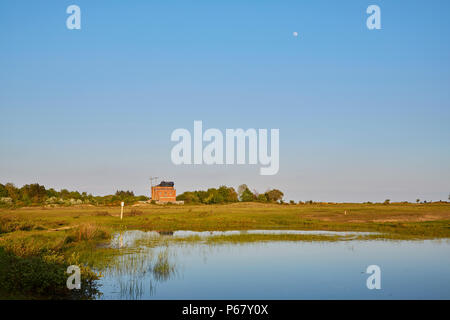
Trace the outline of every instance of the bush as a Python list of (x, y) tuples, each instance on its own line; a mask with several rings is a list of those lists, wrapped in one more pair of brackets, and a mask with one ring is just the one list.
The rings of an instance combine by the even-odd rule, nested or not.
[(98, 216), (110, 216), (110, 213), (107, 211), (95, 211), (95, 215)]
[(247, 187), (242, 193), (240, 200), (243, 202), (249, 202), (253, 201), (256, 197)]
[(135, 196), (132, 191), (117, 191), (114, 195), (100, 196), (94, 196), (85, 192), (71, 191), (64, 189), (57, 191), (53, 188), (47, 189), (43, 186), (36, 183), (34, 184), (25, 185), (18, 189), (13, 183), (7, 183), (4, 185), (0, 183), (0, 207), (16, 207), (38, 205), (59, 205), (66, 206), (86, 204), (101, 205), (119, 205), (123, 201), (129, 205), (138, 201), (147, 201), (149, 198), (145, 196)]
[[(99, 292), (95, 283), (99, 276), (87, 267), (79, 264), (77, 258), (74, 254), (67, 260), (61, 255), (55, 252), (48, 252), (41, 256), (21, 257), (5, 250), (4, 248), (0, 247), (0, 276), (1, 290), (10, 294), (18, 294), (34, 298), (69, 299), (73, 298), (82, 299), (90, 299), (99, 294)], [(66, 282), (68, 276), (66, 272), (68, 266), (73, 264), (80, 266), (81, 274), (81, 290), (75, 290), (71, 291), (67, 289)]]
[(258, 195), (256, 200), (259, 202), (268, 202), (268, 200), (266, 196), (266, 194), (260, 194)]
[(232, 203), (238, 201), (238, 195), (232, 187), (221, 186), (217, 189), (215, 188), (211, 188), (206, 191), (187, 191), (182, 194), (177, 196), (177, 201), (184, 201), (185, 204), (213, 204)]
[(0, 218), (0, 234), (3, 233), (7, 233), (17, 231), (29, 231), (39, 227), (30, 221), (8, 218)]

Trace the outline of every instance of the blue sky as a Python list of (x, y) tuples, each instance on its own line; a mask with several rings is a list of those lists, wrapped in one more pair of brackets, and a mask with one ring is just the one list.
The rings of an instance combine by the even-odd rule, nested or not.
[[(415, 200), (446, 200), (450, 192), (450, 28), (449, 1), (274, 1), (69, 1), (6, 1), (0, 2), (0, 183), (11, 181), (19, 185), (36, 182), (49, 186), (106, 194), (122, 188), (147, 195), (150, 175), (174, 180), (179, 191), (245, 183), (260, 191), (275, 187), (284, 191), (288, 200), (352, 201)], [(275, 176), (259, 176), (259, 166), (174, 166), (170, 159), (170, 134), (177, 128), (193, 129), (193, 120), (202, 120), (205, 128), (280, 128), (280, 172)], [(368, 30), (366, 8), (372, 4), (380, 5), (382, 30)], [(81, 30), (68, 30), (66, 9), (71, 3), (81, 7)]]

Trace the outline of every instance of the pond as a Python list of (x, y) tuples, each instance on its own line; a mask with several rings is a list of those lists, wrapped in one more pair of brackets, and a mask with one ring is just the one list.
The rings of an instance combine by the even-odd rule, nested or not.
[[(450, 299), (450, 240), (406, 241), (376, 240), (360, 240), (356, 238), (361, 233), (349, 232), (299, 231), (276, 231), (254, 230), (252, 231), (200, 232), (181, 231), (160, 233), (156, 232), (128, 231), (116, 234), (109, 245), (119, 249), (120, 253), (101, 271), (103, 276), (99, 282), (101, 294), (100, 299), (244, 299), (283, 299), (287, 300), (308, 299)], [(366, 283), (371, 274), (365, 273), (370, 265), (379, 265), (381, 290), (369, 290)], [(322, 240), (297, 241), (289, 236), (323, 236)], [(276, 238), (271, 241), (271, 237), (285, 236), (288, 238)], [(264, 241), (254, 237), (264, 235)]]

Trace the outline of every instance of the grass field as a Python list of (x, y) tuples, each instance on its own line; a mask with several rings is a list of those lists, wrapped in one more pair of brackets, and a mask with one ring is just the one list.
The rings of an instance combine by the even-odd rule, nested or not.
[(8, 226), (14, 231), (24, 230), (42, 233), (61, 232), (86, 223), (94, 223), (110, 230), (133, 229), (165, 231), (182, 230), (204, 231), (223, 230), (271, 229), (314, 230), (358, 231), (375, 231), (416, 236), (420, 238), (450, 237), (450, 203), (410, 204), (344, 204), (288, 205), (249, 203), (237, 203), (228, 205), (200, 205), (196, 206), (156, 205), (139, 204), (125, 208), (123, 221), (119, 219), (120, 207), (98, 207), (90, 206), (49, 208), (45, 207), (36, 207), (11, 210), (0, 210), (0, 232), (8, 232)]
[[(98, 246), (99, 242), (108, 241), (113, 232), (127, 230), (142, 230), (171, 231), (180, 230), (203, 231), (276, 229), (287, 230), (369, 231), (379, 233), (375, 235), (359, 237), (359, 239), (383, 239), (412, 240), (450, 238), (450, 203), (406, 204), (327, 204), (293, 205), (250, 203), (237, 203), (226, 205), (163, 205), (139, 204), (125, 208), (123, 220), (120, 220), (120, 207), (73, 206), (69, 207), (32, 207), (16, 209), (0, 209), (0, 281), (2, 285), (0, 292), (0, 298), (28, 297), (37, 298), (78, 298), (65, 291), (66, 267), (71, 264), (80, 264), (85, 266), (83, 279), (87, 279), (84, 294), (80, 298), (89, 298), (95, 290), (90, 287), (96, 278), (95, 273), (89, 268), (98, 257), (112, 254), (111, 249), (106, 249)], [(260, 241), (336, 241), (341, 239), (337, 237), (307, 236), (287, 236), (248, 235), (213, 239), (208, 241), (228, 241), (237, 242)]]

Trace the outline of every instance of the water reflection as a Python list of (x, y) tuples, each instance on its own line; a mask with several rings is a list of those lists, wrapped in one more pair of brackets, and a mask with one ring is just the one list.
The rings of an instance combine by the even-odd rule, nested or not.
[[(110, 246), (119, 249), (121, 254), (101, 272), (105, 275), (101, 280), (102, 299), (446, 299), (450, 298), (450, 244), (449, 240), (435, 241), (361, 241), (357, 240), (325, 242), (321, 241), (277, 241), (230, 243), (219, 243), (203, 240), (218, 237), (253, 234), (261, 231), (202, 232), (176, 231), (169, 234), (157, 232), (127, 231), (113, 237)], [(379, 291), (371, 291), (366, 288), (366, 267), (373, 264), (379, 265), (383, 273), (383, 288)], [(262, 231), (267, 233), (288, 232), (295, 235), (298, 231)], [(199, 237), (190, 242), (182, 239), (190, 237)], [(324, 232), (332, 236), (336, 233)]]
[(146, 246), (150, 245), (152, 242), (156, 244), (161, 243), (161, 241), (173, 239), (190, 239), (194, 238), (201, 239), (218, 237), (237, 236), (262, 235), (274, 236), (279, 235), (293, 236), (298, 235), (309, 236), (307, 235), (325, 236), (334, 237), (332, 236), (342, 237), (342, 239), (351, 239), (352, 237), (378, 234), (373, 232), (349, 232), (313, 230), (246, 230), (224, 231), (204, 231), (202, 232), (181, 230), (183, 231), (147, 231), (133, 230), (119, 233), (114, 235), (110, 245), (113, 248), (125, 248), (136, 247), (136, 243), (143, 244)]
[(153, 296), (155, 292), (156, 284), (167, 281), (176, 276), (177, 272), (174, 253), (170, 251), (168, 247), (153, 247), (141, 246), (135, 247), (134, 244), (137, 239), (137, 235), (146, 236), (151, 238), (154, 234), (130, 232), (124, 232), (115, 235), (111, 242), (111, 247), (122, 249), (122, 254), (116, 256), (109, 265), (101, 270), (102, 276), (102, 291), (106, 291), (111, 293), (121, 299), (141, 299), (144, 295), (149, 296)]

